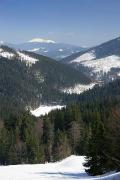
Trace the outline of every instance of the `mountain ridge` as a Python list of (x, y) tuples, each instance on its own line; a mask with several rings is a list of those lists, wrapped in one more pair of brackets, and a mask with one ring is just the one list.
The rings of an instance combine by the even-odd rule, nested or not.
[(81, 74), (75, 70), (66, 65), (64, 65), (52, 59), (32, 52), (22, 51), (17, 51), (8, 47), (4, 46), (0, 46), (0, 70), (1, 74), (0, 81), (0, 98), (1, 106), (4, 99), (5, 102), (12, 102), (15, 104), (22, 104), (22, 106), (26, 107), (30, 107), (37, 108), (40, 104), (57, 102), (57, 103), (61, 104), (65, 98), (66, 94), (62, 92), (62, 89), (72, 87), (76, 84), (83, 84), (87, 85), (91, 83), (91, 80), (81, 73)]
[(85, 48), (80, 46), (64, 43), (59, 43), (58, 41), (58, 43), (52, 40), (39, 38), (35, 38), (31, 40), (29, 40), (29, 41), (17, 44), (7, 43), (3, 43), (4, 45), (7, 44), (6, 45), (16, 49), (17, 50), (24, 50), (38, 53), (38, 54), (46, 56), (56, 60), (60, 60), (63, 59), (63, 58), (75, 53), (78, 52), (82, 51), (83, 50), (87, 48)]
[(61, 60), (61, 62), (67, 64), (76, 69), (83, 72), (84, 71), (86, 75), (90, 77), (95, 80), (99, 81), (108, 82), (113, 80), (117, 78), (119, 78), (120, 68), (120, 37), (119, 37), (117, 38), (116, 38), (106, 42), (94, 47), (90, 48), (86, 50), (73, 55)]

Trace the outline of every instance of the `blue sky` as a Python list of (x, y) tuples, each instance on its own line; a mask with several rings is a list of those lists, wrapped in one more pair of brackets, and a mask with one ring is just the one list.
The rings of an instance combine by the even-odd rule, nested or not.
[(113, 38), (120, 35), (120, 0), (0, 0), (0, 40), (11, 42), (19, 43), (20, 42), (24, 42), (33, 38), (45, 38), (55, 40), (55, 41), (85, 46), (92, 46)]

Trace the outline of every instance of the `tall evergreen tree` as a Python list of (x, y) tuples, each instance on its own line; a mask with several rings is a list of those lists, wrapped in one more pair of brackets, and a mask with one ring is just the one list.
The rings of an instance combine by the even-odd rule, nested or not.
[(103, 151), (105, 144), (104, 128), (104, 124), (103, 123), (100, 119), (99, 113), (97, 113), (97, 119), (93, 120), (91, 127), (91, 136), (89, 140), (89, 143), (87, 155), (85, 166), (87, 167), (86, 172), (90, 174), (91, 175), (96, 175), (100, 174), (98, 175), (105, 173), (105, 167), (106, 159), (104, 155)]

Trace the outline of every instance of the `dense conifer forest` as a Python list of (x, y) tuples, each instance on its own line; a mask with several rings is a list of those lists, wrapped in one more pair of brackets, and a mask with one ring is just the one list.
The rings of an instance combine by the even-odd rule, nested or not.
[(117, 80), (102, 87), (95, 87), (94, 89), (84, 93), (80, 95), (74, 95), (66, 97), (67, 101), (70, 97), (71, 102), (67, 107), (60, 110), (53, 111), (47, 115), (39, 118), (36, 118), (30, 114), (30, 112), (22, 109), (22, 108), (18, 111), (17, 107), (12, 109), (12, 105), (8, 104), (6, 114), (1, 108), (0, 125), (0, 164), (3, 165), (25, 163), (30, 163), (51, 162), (62, 159), (72, 154), (82, 155), (86, 155), (86, 162), (85, 164), (87, 172), (92, 175), (102, 174), (113, 170), (117, 171), (120, 170), (120, 102), (120, 80)]

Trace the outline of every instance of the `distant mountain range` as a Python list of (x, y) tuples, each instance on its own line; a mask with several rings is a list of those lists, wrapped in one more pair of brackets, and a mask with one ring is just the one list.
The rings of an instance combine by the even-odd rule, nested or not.
[(24, 50), (37, 53), (41, 55), (42, 55), (52, 58), (56, 60), (60, 60), (75, 53), (80, 52), (80, 51), (85, 49), (85, 48), (73, 45), (61, 43), (58, 43), (52, 40), (40, 39), (41, 38), (37, 38), (33, 39), (27, 42), (19, 44), (14, 44), (4, 43), (11, 47), (22, 50)]
[(76, 53), (68, 57), (63, 59), (61, 62), (67, 64), (85, 74), (89, 77), (96, 81), (108, 82), (114, 80), (118, 78), (120, 78), (120, 37), (117, 38), (112, 40), (111, 40), (95, 47), (91, 48), (88, 49), (78, 53)]
[(10, 103), (14, 103), (16, 106), (20, 104), (26, 107), (38, 107), (40, 104), (57, 102), (61, 103), (63, 100), (65, 95), (64, 92), (65, 89), (68, 89), (78, 85), (82, 87), (82, 91), (84, 90), (83, 87), (88, 88), (92, 81), (82, 73), (80, 73), (70, 67), (47, 57), (30, 52), (24, 51), (17, 51), (11, 48), (2, 45), (0, 48), (0, 72), (1, 76), (0, 77), (0, 102), (1, 106), (5, 101), (10, 107)]

